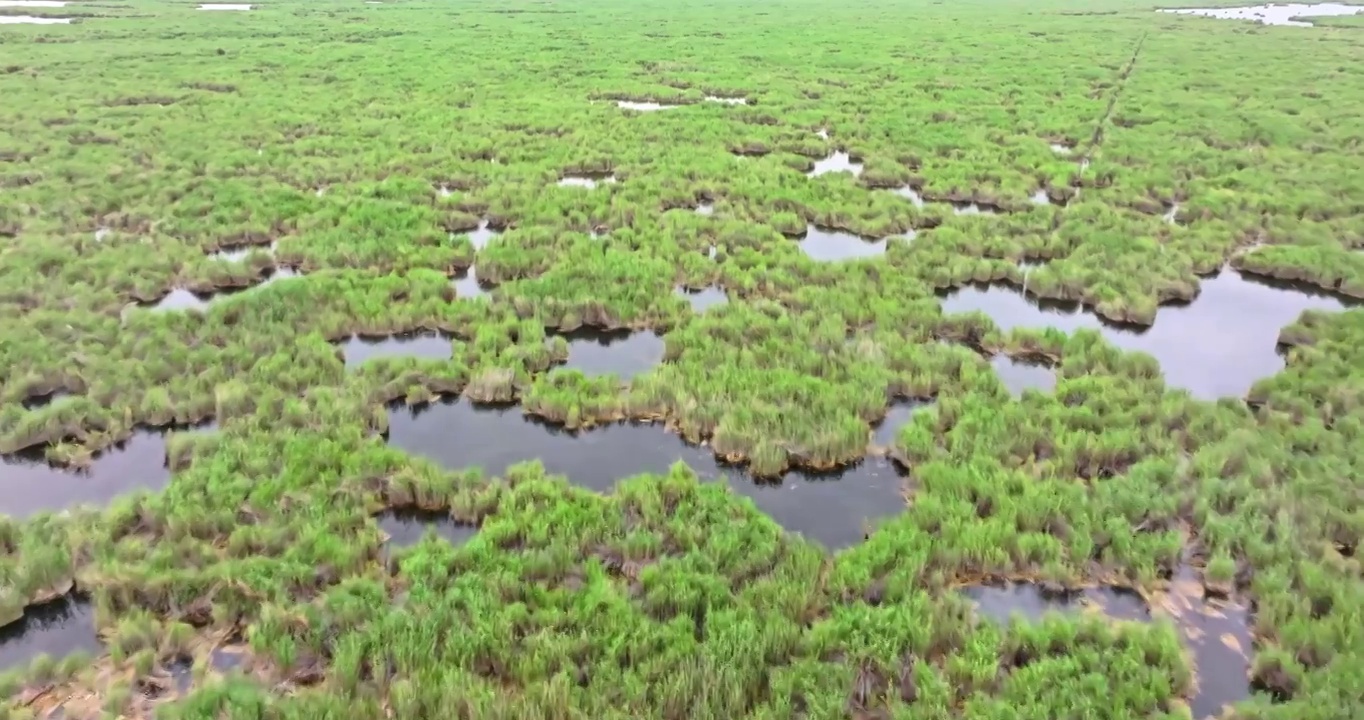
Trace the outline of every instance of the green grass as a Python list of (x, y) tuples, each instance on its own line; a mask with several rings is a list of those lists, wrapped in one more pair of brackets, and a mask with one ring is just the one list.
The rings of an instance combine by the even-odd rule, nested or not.
[[(1364, 38), (1331, 29), (1278, 28), (1161, 14), (1134, 0), (755, 2), (266, 0), (250, 12), (201, 13), (187, 3), (139, 1), (22, 12), (81, 18), (69, 26), (0, 25), (0, 451), (41, 450), (54, 462), (78, 464), (144, 426), (217, 420), (220, 431), (169, 436), (170, 487), (98, 507), (0, 521), (0, 616), (74, 586), (94, 603), (106, 653), (15, 669), (5, 682), (6, 717), (31, 717), (68, 698), (75, 717), (157, 712), (160, 718), (836, 718), (1185, 718), (1199, 678), (1172, 620), (1136, 625), (1067, 615), (1001, 626), (975, 621), (954, 588), (992, 576), (1131, 586), (1156, 599), (1188, 558), (1208, 591), (1254, 605), (1256, 695), (1237, 709), (1239, 718), (1343, 718), (1361, 706), (1361, 499), (1361, 311), (1306, 314), (1282, 333), (1289, 364), (1241, 399), (1204, 402), (1166, 387), (1152, 358), (1114, 350), (1092, 332), (1001, 331), (985, 315), (943, 316), (935, 290), (981, 281), (1022, 281), (1019, 259), (1050, 259), (1028, 275), (1028, 290), (1120, 320), (1150, 324), (1160, 303), (1196, 297), (1200, 276), (1224, 265), (1364, 297), (1361, 120)], [(624, 418), (655, 419), (761, 476), (850, 465), (866, 455), (869, 428), (896, 398), (936, 398), (901, 431), (889, 452), (907, 468), (912, 502), (858, 546), (833, 555), (780, 528), (724, 485), (698, 483), (687, 469), (628, 480), (613, 495), (590, 494), (527, 464), (500, 477), (429, 464), (384, 445), (385, 405), (460, 393), (577, 428)], [(664, 336), (666, 362), (629, 380), (567, 371), (564, 333), (581, 327), (650, 329)], [(434, 536), (388, 559), (373, 517), (392, 507), (440, 511), (481, 530), (458, 549)], [(336, 341), (422, 329), (453, 334), (450, 360), (381, 359), (347, 373)], [(811, 224), (889, 241), (884, 258), (817, 264), (789, 237)], [(1050, 359), (1060, 376), (1055, 391), (1012, 397), (980, 352)], [(206, 311), (164, 312), (142, 307), (177, 288), (220, 292)], [(865, 164), (862, 175), (804, 176), (813, 162), (841, 149)], [(470, 266), (496, 286), (487, 300), (459, 298), (449, 279)], [(730, 303), (693, 314), (676, 286), (726, 288)], [(193, 662), (190, 693), (145, 691), (179, 660)], [(222, 678), (210, 659), (217, 644), (243, 650), (243, 671)], [(466, 236), (483, 218), (503, 231), (477, 252)], [(611, 172), (616, 183), (558, 187), (560, 176)], [(621, 110), (618, 98), (680, 105), (657, 113)], [(997, 206), (997, 214), (954, 215), (949, 200)], [(253, 246), (238, 262), (209, 259), (216, 249)], [(56, 390), (66, 396), (30, 410), (22, 402)], [(887, 189), (919, 188), (923, 208)], [(704, 101), (706, 95), (748, 98), (748, 106)], [(264, 284), (276, 267), (301, 274)]]

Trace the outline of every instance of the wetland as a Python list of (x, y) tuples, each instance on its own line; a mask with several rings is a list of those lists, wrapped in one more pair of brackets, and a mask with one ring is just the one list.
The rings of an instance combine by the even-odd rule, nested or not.
[(0, 0), (0, 423), (0, 714), (6, 717), (311, 718), (543, 717), (638, 718), (1347, 718), (1364, 704), (1360, 538), (1364, 535), (1364, 309), (1364, 154), (1354, 104), (1364, 100), (1359, 8), (1330, 4), (1198, 9), (1126, 0), (948, 3), (896, 0), (850, 8), (789, 0), (697, 6), (614, 0), (467, 2), (320, 0), (221, 5)]

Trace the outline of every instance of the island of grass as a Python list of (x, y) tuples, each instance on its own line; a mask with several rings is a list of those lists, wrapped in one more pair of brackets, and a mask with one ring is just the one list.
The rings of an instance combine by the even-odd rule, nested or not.
[(903, 0), (850, 8), (801, 0), (727, 3), (266, 0), (235, 13), (135, 0), (112, 4), (9, 3), (0, 29), (0, 342), (0, 715), (15, 718), (947, 718), (1352, 719), (1364, 705), (1360, 538), (1364, 535), (1364, 266), (1363, 153), (1358, 18), (1312, 17), (1313, 28), (1165, 13), (1133, 0), (949, 3)]

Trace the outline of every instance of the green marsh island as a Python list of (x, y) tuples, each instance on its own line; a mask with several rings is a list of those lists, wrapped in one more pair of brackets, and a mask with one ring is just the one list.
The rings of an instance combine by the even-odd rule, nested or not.
[(1115, 0), (261, 0), (239, 5), (157, 0), (0, 0), (0, 720), (635, 720), (1359, 720), (1364, 700), (1364, 53), (1364, 6)]

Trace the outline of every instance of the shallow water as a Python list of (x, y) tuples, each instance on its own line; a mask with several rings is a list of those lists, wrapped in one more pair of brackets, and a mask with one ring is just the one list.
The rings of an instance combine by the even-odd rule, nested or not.
[(906, 185), (892, 190), (891, 192), (896, 195), (910, 200), (916, 208), (922, 208), (926, 205), (922, 196), (917, 190), (910, 186)]
[(714, 214), (714, 207), (713, 203), (703, 203), (698, 205), (695, 211), (699, 214), (705, 216), (710, 216)]
[(897, 399), (889, 408), (885, 417), (879, 422), (872, 425), (872, 444), (880, 448), (888, 448), (893, 445), (900, 429), (908, 423), (916, 412), (932, 405), (932, 402), (913, 400)]
[(387, 545), (391, 548), (404, 548), (415, 544), (421, 540), (428, 529), (433, 529), (437, 535), (453, 545), (459, 546), (471, 539), (477, 532), (476, 527), (456, 523), (448, 512), (430, 512), (418, 510), (393, 510), (384, 513), (377, 518), (378, 527), (389, 537)]
[(378, 358), (411, 357), (426, 359), (446, 360), (452, 357), (452, 336), (431, 332), (419, 332), (392, 336), (380, 339), (369, 339), (356, 336), (352, 336), (342, 344), (346, 369), (351, 370), (370, 360)]
[(800, 247), (812, 260), (823, 262), (877, 257), (885, 254), (888, 239), (869, 240), (850, 233), (809, 225), (805, 234), (799, 241)]
[(39, 16), (6, 16), (0, 15), (0, 24), (33, 24), (38, 25), (71, 24), (71, 18), (37, 17)]
[(825, 174), (837, 172), (850, 172), (855, 176), (860, 176), (864, 167), (863, 163), (852, 161), (848, 152), (836, 151), (827, 158), (815, 161), (813, 168), (807, 173), (807, 177), (815, 177)]
[(74, 598), (69, 594), (50, 602), (26, 609), (23, 619), (0, 628), (0, 673), (26, 666), (41, 654), (46, 654), (54, 659), (60, 659), (79, 651), (97, 654), (102, 650), (95, 629), (93, 608), (88, 601)]
[(616, 331), (608, 332), (584, 328), (563, 335), (568, 342), (568, 359), (565, 367), (578, 370), (588, 375), (613, 374), (622, 379), (628, 379), (651, 369), (662, 362), (665, 349), (663, 338), (649, 331)]
[(973, 202), (952, 202), (953, 211), (955, 215), (977, 215), (982, 214), (991, 215), (996, 214), (996, 210), (992, 207), (986, 206)]
[(163, 489), (170, 480), (170, 472), (165, 463), (166, 451), (165, 436), (168, 431), (184, 432), (189, 431), (209, 432), (217, 428), (213, 422), (192, 426), (174, 426), (162, 429), (139, 429), (125, 442), (106, 449), (95, 456), (87, 470), (56, 468), (46, 462), (42, 449), (32, 448), (0, 459), (0, 514), (23, 518), (45, 510), (57, 511), (85, 504), (104, 506), (116, 497), (144, 488), (155, 491)]
[(488, 220), (482, 220), (476, 229), (465, 233), (476, 250), (481, 250), (494, 238), (501, 233), (489, 227)]
[(616, 182), (615, 174), (595, 174), (593, 175), (567, 175), (560, 178), (557, 184), (562, 187), (572, 187), (595, 188), (600, 184), (612, 184)]
[(472, 266), (460, 273), (450, 284), (455, 290), (457, 298), (467, 299), (487, 296), (491, 290), (492, 286), (483, 284), (477, 277), (476, 268)]
[(1168, 386), (1187, 389), (1198, 398), (1243, 397), (1256, 380), (1275, 374), (1285, 366), (1276, 348), (1280, 329), (1294, 321), (1303, 311), (1311, 309), (1340, 311), (1346, 306), (1338, 299), (1299, 288), (1246, 277), (1233, 270), (1225, 270), (1215, 277), (1201, 279), (1201, 294), (1190, 304), (1161, 307), (1152, 327), (1141, 331), (1105, 324), (1093, 313), (1074, 304), (1025, 298), (1018, 289), (998, 284), (987, 287), (971, 286), (948, 293), (943, 301), (943, 313), (962, 313), (978, 309), (991, 317), (1001, 329), (1053, 326), (1069, 333), (1082, 328), (1094, 328), (1117, 347), (1150, 353), (1159, 361)]
[(1364, 6), (1333, 3), (1309, 4), (1290, 3), (1226, 8), (1197, 8), (1163, 9), (1157, 12), (1186, 15), (1194, 15), (1221, 19), (1252, 20), (1262, 24), (1301, 27), (1313, 27), (1312, 23), (1293, 19), (1300, 17), (1347, 16), (1364, 12)]
[(302, 276), (302, 273), (289, 266), (277, 266), (269, 271), (264, 280), (255, 287), (259, 287), (271, 284), (280, 280)]
[(667, 104), (662, 104), (654, 102), (617, 101), (617, 106), (623, 109), (646, 112), (677, 108), (679, 105)]
[(1037, 583), (1007, 583), (1000, 585), (976, 585), (962, 588), (961, 592), (974, 603), (980, 615), (996, 622), (1007, 623), (1015, 613), (1032, 622), (1037, 622), (1050, 612), (1072, 612), (1092, 608), (1113, 619), (1129, 621), (1147, 621), (1152, 617), (1142, 598), (1132, 591), (1111, 587), (1087, 588), (1058, 596), (1048, 596)]
[(864, 523), (899, 513), (903, 508), (902, 479), (889, 462), (879, 458), (869, 459), (839, 474), (816, 475), (792, 472), (779, 484), (755, 484), (738, 468), (720, 463), (708, 448), (690, 446), (660, 425), (615, 424), (573, 434), (523, 416), (519, 407), (483, 409), (464, 401), (446, 401), (415, 410), (401, 407), (390, 408), (390, 445), (429, 458), (452, 470), (475, 466), (498, 476), (511, 464), (539, 458), (550, 473), (566, 475), (573, 484), (608, 493), (620, 479), (643, 473), (666, 473), (674, 462), (685, 461), (702, 480), (726, 480), (734, 490), (753, 499), (759, 508), (789, 531), (796, 531), (833, 549), (847, 547), (863, 540)]
[(204, 310), (210, 305), (210, 296), (200, 295), (183, 288), (175, 288), (165, 296), (149, 305), (151, 310), (158, 311)]
[(272, 256), (278, 244), (273, 242), (268, 245), (243, 245), (223, 247), (209, 254), (209, 259), (227, 262), (238, 262), (248, 257), (254, 252), (263, 252)]
[(699, 290), (691, 290), (683, 288), (678, 288), (675, 294), (684, 299), (689, 303), (693, 312), (700, 313), (711, 307), (728, 303), (728, 297), (723, 289), (714, 287), (707, 287)]
[(248, 4), (201, 4), (198, 9), (202, 10), (217, 11), (247, 11), (252, 9), (254, 5)]
[(1020, 397), (1025, 390), (1033, 389), (1045, 392), (1054, 391), (1057, 381), (1056, 371), (1043, 365), (1018, 360), (1002, 354), (991, 359), (991, 364), (1004, 385), (1014, 397)]
[(1048, 145), (1052, 151), (1064, 155), (1068, 155), (1073, 152), (1073, 148), (1064, 144), (1052, 143)]
[[(1185, 578), (1175, 582), (1175, 591), (1159, 600), (1157, 611), (1172, 618), (1191, 651), (1198, 687), (1191, 703), (1192, 716), (1199, 719), (1219, 716), (1225, 706), (1249, 698), (1250, 692), (1248, 656), (1252, 646), (1249, 616), (1243, 607), (1203, 599), (1198, 581), (1190, 582), (1185, 568)], [(1037, 583), (1010, 583), (1001, 585), (978, 585), (962, 588), (961, 593), (975, 603), (979, 614), (995, 622), (1007, 623), (1016, 612), (1030, 622), (1037, 622), (1049, 611), (1074, 612), (1091, 607), (1106, 616), (1117, 620), (1143, 622), (1151, 620), (1154, 614), (1140, 596), (1128, 590), (1111, 587), (1089, 588), (1062, 596), (1048, 596)]]
[(1162, 217), (1163, 221), (1169, 224), (1175, 224), (1177, 221), (1177, 214), (1180, 208), (1180, 204), (1176, 202), (1171, 205)]
[(744, 97), (726, 97), (707, 95), (703, 98), (710, 102), (715, 102), (734, 105), (748, 105), (748, 99)]
[(1247, 699), (1251, 693), (1249, 675), (1251, 664), (1249, 658), (1253, 645), (1250, 614), (1245, 607), (1236, 603), (1204, 598), (1202, 583), (1188, 565), (1183, 564), (1171, 584), (1171, 591), (1161, 598), (1160, 611), (1174, 619), (1186, 644), (1192, 650), (1198, 685), (1198, 689), (1191, 703), (1194, 718), (1217, 717), (1227, 705)]
[(1047, 193), (1046, 189), (1039, 189), (1030, 196), (1030, 200), (1033, 204), (1040, 205), (1050, 205), (1051, 203), (1050, 199)]

